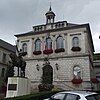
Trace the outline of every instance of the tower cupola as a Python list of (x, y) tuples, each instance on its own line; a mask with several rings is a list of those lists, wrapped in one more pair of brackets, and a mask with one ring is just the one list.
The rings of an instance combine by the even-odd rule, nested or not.
[(50, 5), (49, 11), (45, 14), (46, 16), (46, 24), (53, 23), (54, 23), (55, 15), (55, 14), (52, 10)]

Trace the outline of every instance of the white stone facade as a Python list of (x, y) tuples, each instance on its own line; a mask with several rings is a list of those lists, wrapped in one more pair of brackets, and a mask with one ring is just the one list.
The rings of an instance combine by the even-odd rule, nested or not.
[[(71, 81), (73, 78), (73, 67), (76, 65), (80, 66), (81, 70), (81, 77), (83, 81), (82, 84), (79, 84), (78, 89), (87, 89), (85, 88), (91, 89), (91, 84), (90, 79), (93, 75), (92, 76), (93, 67), (91, 62), (92, 60), (92, 51), (90, 47), (89, 40), (89, 36), (86, 34), (89, 34), (84, 31), (88, 30), (84, 27), (81, 28), (68, 30), (53, 32), (49, 32), (52, 40), (52, 46), (54, 51), (56, 48), (56, 39), (58, 35), (61, 35), (64, 39), (64, 44), (65, 52), (61, 53), (57, 53), (53, 52), (52, 54), (48, 55), (43, 54), (43, 53), (39, 55), (34, 55), (33, 53), (35, 45), (35, 41), (38, 37), (41, 41), (42, 43), (41, 47), (43, 52), (44, 49), (44, 43), (47, 36), (47, 32), (43, 34), (34, 35), (24, 36), (18, 37), (18, 46), (20, 50), (22, 48), (22, 43), (27, 43), (27, 55), (25, 56), (26, 62), (27, 60), (26, 72), (26, 76), (29, 77), (30, 80), (31, 78), (32, 84), (35, 84), (35, 86), (40, 83), (42, 74), (43, 72), (42, 70), (44, 62), (44, 58), (47, 57), (49, 58), (50, 65), (52, 66), (53, 70), (53, 84), (64, 85), (60, 87), (62, 88), (71, 89), (77, 89), (74, 83), (73, 85)], [(72, 46), (72, 38), (76, 36), (79, 37), (80, 42), (80, 46), (81, 50), (82, 51), (74, 52), (71, 50)], [(37, 63), (39, 66), (39, 71), (37, 71), (36, 67)], [(59, 70), (56, 69), (56, 62), (59, 66)], [(61, 82), (62, 84), (58, 83)], [(89, 84), (89, 86), (86, 85)]]
[[(46, 62), (43, 60), (46, 58), (50, 59), (49, 60), (49, 64), (53, 69), (53, 83), (55, 87), (55, 88), (71, 90), (90, 90), (92, 89), (92, 85), (91, 78), (94, 77), (95, 77), (93, 73), (93, 54), (94, 50), (91, 33), (90, 29), (89, 24), (85, 24), (79, 25), (68, 23), (66, 21), (62, 21), (62, 22), (51, 23), (43, 25), (35, 26), (33, 27), (33, 31), (27, 33), (16, 35), (17, 39), (18, 50), (22, 49), (23, 44), (26, 43), (27, 45), (27, 55), (23, 58), (25, 59), (27, 63), (26, 70), (26, 75), (31, 81), (32, 90), (37, 89), (38, 85), (39, 84), (41, 83), (41, 79), (43, 72), (43, 68)], [(80, 74), (82, 81), (82, 83), (78, 84), (73, 84), (72, 81), (73, 77), (74, 79), (74, 74), (73, 70), (76, 65), (80, 67)], [(56, 46), (57, 48), (56, 41), (58, 36), (60, 36), (63, 38), (64, 48), (65, 52), (55, 53)], [(47, 37), (50, 37), (52, 41), (52, 47), (53, 53), (49, 54), (44, 54), (43, 51), (45, 50), (45, 42)], [(42, 53), (39, 55), (34, 55), (33, 53), (35, 50), (35, 41), (38, 39), (40, 39), (41, 43), (41, 51)], [(72, 50), (73, 44), (72, 46), (72, 41), (74, 37), (78, 37), (79, 41), (79, 46), (80, 50), (76, 51), (74, 51)], [(60, 26), (59, 27), (56, 25), (60, 24)], [(37, 64), (38, 66), (38, 71), (37, 68)], [(94, 88), (97, 89), (97, 87)], [(58, 66), (58, 70), (57, 68)], [(64, 26), (61, 26), (62, 25)]]

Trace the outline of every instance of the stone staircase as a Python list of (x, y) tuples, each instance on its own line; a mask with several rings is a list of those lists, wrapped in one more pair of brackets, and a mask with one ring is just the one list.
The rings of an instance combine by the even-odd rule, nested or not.
[(59, 85), (59, 82), (57, 86), (59, 90), (77, 90), (77, 88), (71, 86), (64, 83), (60, 83)]

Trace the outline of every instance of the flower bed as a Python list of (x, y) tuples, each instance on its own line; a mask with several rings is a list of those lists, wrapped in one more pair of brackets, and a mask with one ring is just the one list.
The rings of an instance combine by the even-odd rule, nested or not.
[(65, 49), (63, 48), (57, 48), (59, 49), (55, 49), (55, 53), (64, 52), (65, 52)]
[(75, 84), (81, 84), (83, 80), (81, 79), (72, 79), (72, 83)]
[(43, 54), (49, 54), (53, 53), (53, 50), (51, 49), (47, 49), (49, 50), (45, 50), (44, 49)]
[(43, 52), (39, 51), (34, 51), (33, 54), (35, 55), (39, 55)]

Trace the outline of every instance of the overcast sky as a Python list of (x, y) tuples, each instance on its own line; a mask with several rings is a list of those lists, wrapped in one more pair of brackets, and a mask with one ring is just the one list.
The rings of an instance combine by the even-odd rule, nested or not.
[(56, 21), (66, 20), (67, 21), (70, 23), (82, 24), (89, 23), (90, 25), (91, 30), (92, 34), (93, 41), (95, 49), (95, 52), (98, 53), (100, 52), (100, 41), (99, 37), (100, 33), (100, 0), (0, 0), (0, 38), (12, 44), (15, 44), (16, 37), (15, 39), (14, 35), (17, 34), (18, 34), (30, 31), (32, 30), (32, 26), (37, 25), (45, 24), (46, 22), (45, 18), (45, 14), (48, 10), (51, 2), (52, 8), (56, 15)]

